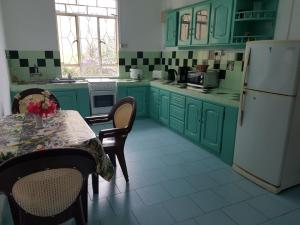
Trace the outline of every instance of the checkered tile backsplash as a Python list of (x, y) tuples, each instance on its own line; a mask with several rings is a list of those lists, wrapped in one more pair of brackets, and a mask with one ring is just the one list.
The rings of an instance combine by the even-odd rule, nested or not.
[[(61, 72), (60, 57), (59, 51), (33, 51), (7, 50), (6, 55), (8, 62), (11, 77), (12, 81), (26, 81), (40, 79), (53, 79), (61, 76)], [(36, 72), (37, 67), (40, 74), (41, 72), (41, 77), (32, 77), (29, 75)]]
[(119, 71), (120, 77), (128, 78), (130, 73), (129, 72), (130, 68), (135, 67), (143, 70), (144, 78), (151, 78), (153, 69), (156, 69), (166, 71), (169, 69), (174, 69), (178, 70), (178, 67), (185, 66), (193, 67), (199, 64), (208, 64), (210, 69), (219, 69), (224, 71), (223, 76), (220, 81), (220, 87), (239, 90), (241, 84), (243, 65), (243, 59), (244, 55), (243, 52), (229, 51), (223, 51), (223, 52), (211, 50), (193, 50), (188, 51), (174, 51), (152, 52), (144, 52), (140, 51), (136, 52), (119, 52)]
[(155, 70), (160, 70), (161, 68), (161, 52), (145, 52), (139, 51), (135, 52), (127, 51), (120, 51), (119, 54), (119, 71), (120, 77), (125, 78), (129, 78), (130, 76), (130, 69), (135, 67), (143, 70), (143, 77), (146, 79), (150, 79), (152, 76), (152, 71)]

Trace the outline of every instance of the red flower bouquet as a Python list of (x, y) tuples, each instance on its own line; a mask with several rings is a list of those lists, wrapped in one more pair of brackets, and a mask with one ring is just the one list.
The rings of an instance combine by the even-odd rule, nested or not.
[(40, 101), (30, 101), (27, 106), (27, 108), (28, 112), (34, 115), (38, 115), (42, 117), (44, 116), (46, 117), (50, 114), (55, 113), (57, 108), (57, 104), (53, 101), (49, 99), (49, 93), (45, 92), (43, 92), (44, 99)]

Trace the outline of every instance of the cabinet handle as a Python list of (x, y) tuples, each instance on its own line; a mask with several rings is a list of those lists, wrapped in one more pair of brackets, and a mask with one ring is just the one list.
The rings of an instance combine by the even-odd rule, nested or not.
[(240, 107), (240, 116), (239, 123), (241, 127), (243, 123), (244, 114), (244, 110), (245, 102), (246, 91), (243, 91), (242, 93)]

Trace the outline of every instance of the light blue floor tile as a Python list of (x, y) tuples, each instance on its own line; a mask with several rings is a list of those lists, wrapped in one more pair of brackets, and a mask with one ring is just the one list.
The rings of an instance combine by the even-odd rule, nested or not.
[(266, 194), (268, 195), (263, 195), (251, 200), (247, 201), (247, 203), (268, 217), (271, 218), (279, 216), (287, 212), (291, 211), (291, 207), (290, 209), (289, 205), (285, 204), (277, 199), (276, 197), (270, 194)]
[(176, 220), (177, 222), (182, 221), (198, 216), (203, 215), (203, 212), (190, 198), (186, 197), (180, 197), (182, 198), (173, 199), (168, 201), (163, 204), (164, 206), (169, 212)]
[(255, 225), (260, 224), (268, 219), (262, 214), (245, 203), (240, 203), (224, 208), (223, 210), (225, 213), (237, 223), (240, 225)]
[(200, 175), (189, 176), (185, 178), (191, 185), (199, 191), (200, 191), (214, 187), (216, 187), (218, 185), (216, 181), (215, 181), (206, 174), (198, 174)]
[(187, 221), (176, 223), (173, 225), (199, 225), (193, 220), (187, 220)]
[(254, 197), (257, 196), (268, 193), (266, 190), (260, 187), (254, 183), (246, 179), (245, 179), (243, 180), (242, 180), (236, 183), (237, 186), (248, 193), (252, 196)]
[(174, 223), (175, 221), (169, 213), (163, 207), (159, 205), (154, 205), (156, 206), (151, 206), (136, 208), (133, 209), (133, 212), (138, 221), (140, 225), (170, 225)]
[(137, 189), (136, 191), (141, 198), (145, 204), (149, 205), (159, 203), (170, 199), (173, 197), (160, 185), (154, 185), (146, 187)]
[(126, 215), (117, 215), (112, 217), (110, 216), (103, 216), (100, 221), (100, 224), (103, 225), (138, 225), (138, 223), (136, 219), (133, 215), (133, 214), (130, 213)]
[(164, 168), (161, 172), (167, 179), (171, 179), (187, 177), (189, 175), (186, 171), (182, 166), (176, 165), (178, 166), (169, 166)]
[(213, 192), (208, 190), (209, 191), (204, 191), (193, 194), (190, 196), (195, 202), (203, 211), (208, 212), (221, 208), (229, 204), (222, 198)]
[(274, 219), (265, 223), (262, 224), (265, 225), (299, 225), (300, 223), (300, 209), (293, 211), (289, 213)]
[(164, 181), (161, 183), (164, 188), (174, 197), (177, 197), (187, 195), (196, 192), (196, 189), (190, 184), (185, 180), (182, 178), (180, 179), (176, 179), (172, 180)]
[(214, 171), (210, 173), (211, 178), (215, 180), (217, 183), (222, 184), (226, 184), (240, 181), (244, 179), (244, 178), (235, 172), (230, 168), (225, 168), (223, 169), (219, 169), (221, 170)]
[(226, 185), (214, 188), (213, 191), (223, 198), (227, 201), (231, 203), (235, 203), (243, 201), (248, 199), (252, 196), (246, 192), (237, 187), (235, 184), (228, 184), (230, 185)]
[(133, 208), (142, 207), (146, 206), (145, 205), (135, 191), (130, 191), (128, 192), (122, 193), (108, 198), (110, 205), (113, 209), (116, 214), (128, 214), (131, 210)]
[(199, 225), (238, 225), (224, 213), (221, 211), (214, 211), (214, 212), (207, 214), (204, 215), (197, 218), (196, 220)]

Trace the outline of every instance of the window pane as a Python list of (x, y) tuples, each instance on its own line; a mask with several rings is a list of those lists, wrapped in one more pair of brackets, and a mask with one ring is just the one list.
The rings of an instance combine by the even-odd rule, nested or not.
[(117, 4), (116, 0), (97, 0), (98, 2), (98, 6), (101, 7), (105, 7), (116, 8), (116, 4)]
[(101, 47), (101, 57), (103, 66), (106, 65), (110, 65), (117, 64), (117, 41), (116, 36), (117, 30), (116, 23), (116, 19), (111, 19), (99, 18), (100, 33)]
[(81, 57), (81, 71), (83, 74), (87, 74), (92, 75), (101, 73), (101, 69), (99, 57), (99, 47), (98, 38), (97, 21), (97, 17), (87, 17), (81, 16), (80, 18), (79, 16), (80, 35)]
[(88, 7), (88, 14), (95, 15), (100, 15), (107, 16), (108, 14), (108, 10), (106, 8), (92, 7)]
[(82, 5), (95, 6), (97, 5), (97, 0), (77, 0), (79, 5)]
[(55, 4), (56, 11), (59, 12), (65, 12), (65, 5), (63, 4)]
[(76, 0), (55, 0), (56, 3), (60, 3), (69, 4), (76, 4)]
[(87, 14), (87, 7), (85, 6), (67, 5), (66, 8), (68, 13), (72, 13), (83, 14)]
[(76, 31), (76, 26), (75, 17), (73, 16), (59, 16), (58, 14), (57, 19), (58, 26), (59, 42), (60, 48), (61, 60), (63, 64), (78, 64), (77, 40)]

